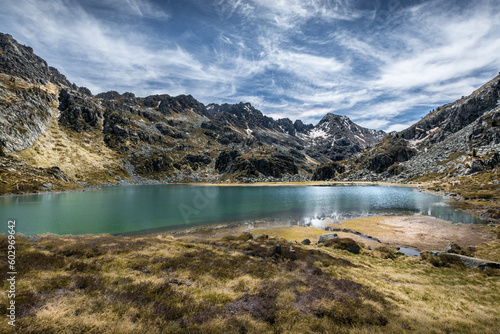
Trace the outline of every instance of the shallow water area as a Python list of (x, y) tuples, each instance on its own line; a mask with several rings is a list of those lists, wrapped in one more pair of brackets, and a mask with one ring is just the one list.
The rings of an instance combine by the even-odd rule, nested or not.
[[(0, 198), (0, 213), (3, 220), (15, 219), (17, 223), (17, 232), (26, 235), (34, 235), (47, 233), (60, 234), (122, 234), (183, 229), (212, 224), (222, 224), (234, 222), (275, 221), (285, 222), (290, 225), (309, 225), (318, 227), (358, 217), (377, 215), (409, 215), (424, 214), (456, 223), (482, 223), (476, 216), (454, 209), (444, 198), (405, 187), (373, 186), (272, 186), (234, 186), (159, 185), (155, 186), (133, 186), (106, 188), (98, 191), (55, 193), (21, 196), (8, 196)], [(7, 233), (6, 223), (0, 232)]]
[(399, 247), (398, 251), (404, 254), (404, 255), (411, 256), (420, 256), (421, 253), (417, 250), (413, 248), (403, 247)]

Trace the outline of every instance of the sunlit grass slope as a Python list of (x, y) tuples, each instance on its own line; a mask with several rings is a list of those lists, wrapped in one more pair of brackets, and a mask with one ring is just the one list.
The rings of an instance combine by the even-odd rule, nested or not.
[[(48, 235), (28, 238), (19, 236), (17, 240), (17, 282), (16, 305), (17, 333), (336, 333), (498, 333), (500, 329), (500, 275), (496, 271), (483, 272), (452, 265), (448, 267), (435, 267), (421, 258), (397, 255), (389, 250), (370, 250), (363, 248), (360, 254), (313, 244), (306, 246), (275, 237), (254, 239), (244, 234), (216, 239), (184, 239), (161, 235), (129, 237), (101, 236), (58, 236)], [(6, 270), (1, 270), (2, 291), (7, 291)], [(5, 293), (0, 295), (0, 307), (4, 309), (8, 301)], [(7, 238), (3, 235), (0, 240), (1, 250), (7, 249)], [(2, 269), (6, 266), (5, 257), (1, 257)], [(5, 333), (7, 318), (0, 327)]]

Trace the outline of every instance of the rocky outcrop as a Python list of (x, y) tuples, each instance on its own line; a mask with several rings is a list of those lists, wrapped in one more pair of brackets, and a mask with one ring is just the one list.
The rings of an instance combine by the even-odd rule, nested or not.
[(361, 249), (361, 246), (354, 241), (353, 239), (347, 238), (332, 238), (334, 239), (329, 239), (324, 242), (323, 245), (327, 247), (331, 247), (335, 249), (338, 249), (345, 250), (354, 254), (359, 254)]
[(366, 159), (366, 168), (377, 173), (380, 173), (387, 170), (391, 166), (396, 163), (404, 162), (409, 160), (417, 154), (416, 150), (409, 148), (407, 142), (401, 139), (392, 138), (385, 143), (385, 145), (380, 145), (378, 150), (373, 150)]
[(157, 111), (165, 115), (180, 114), (184, 114), (188, 111), (193, 112), (199, 115), (208, 116), (207, 110), (205, 106), (190, 95), (180, 95), (175, 97), (165, 94), (161, 95), (148, 96), (141, 101), (144, 106), (152, 108)]
[(232, 151), (225, 151), (219, 154), (219, 155), (216, 159), (215, 164), (215, 168), (217, 172), (221, 174), (227, 172), (231, 169), (231, 165), (240, 154), (238, 151), (234, 150)]
[(58, 72), (55, 68), (49, 67), (46, 61), (36, 55), (31, 47), (21, 45), (10, 35), (0, 33), (0, 57), (0, 73), (3, 73), (28, 80), (34, 84), (46, 85), (49, 81), (64, 86), (70, 86), (70, 84), (65, 77)]
[(431, 263), (439, 264), (441, 262), (446, 261), (451, 262), (450, 259), (454, 259), (456, 261), (460, 261), (465, 267), (470, 268), (478, 268), (482, 270), (500, 269), (500, 263), (468, 256), (453, 253), (436, 251), (429, 251), (421, 254), (426, 258), (431, 256)]
[(328, 240), (334, 239), (338, 239), (339, 238), (337, 234), (338, 233), (326, 233), (328, 234), (324, 234), (320, 235), (318, 242), (318, 244), (320, 244), (326, 242)]
[(59, 109), (60, 113), (59, 122), (63, 125), (76, 131), (76, 132), (87, 131), (87, 132), (91, 131), (97, 127), (98, 123), (102, 118), (102, 114), (95, 104), (90, 101), (87, 94), (77, 93), (73, 91), (69, 91), (66, 89), (61, 89), (59, 96)]
[(287, 118), (282, 118), (284, 119), (279, 119), (276, 121), (279, 127), (286, 133), (291, 136), (295, 136), (296, 134), (296, 130), (294, 124), (291, 120)]
[(212, 160), (208, 154), (208, 153), (204, 154), (197, 154), (199, 155), (187, 154), (183, 159), (183, 163), (189, 165), (192, 169), (196, 170), (202, 165), (206, 165), (211, 164)]
[(241, 129), (248, 129), (253, 130), (258, 128), (272, 130), (281, 131), (281, 130), (277, 122), (270, 117), (263, 115), (262, 112), (256, 109), (249, 103), (241, 102), (237, 104), (224, 104), (220, 105), (216, 104), (211, 104), (207, 105), (207, 109), (209, 112), (211, 118), (220, 122), (221, 123), (230, 124)]
[(279, 178), (286, 174), (294, 175), (298, 173), (298, 168), (295, 164), (293, 158), (290, 156), (276, 153), (268, 157), (239, 157), (234, 160), (229, 170), (230, 173), (236, 173), (246, 177), (258, 177), (259, 175), (268, 176), (276, 178)]
[(312, 178), (313, 181), (322, 181), (334, 179), (336, 177), (340, 174), (345, 172), (345, 167), (341, 165), (342, 164), (336, 162), (332, 162), (332, 163), (325, 165), (321, 166), (314, 170), (314, 172)]
[(81, 189), (80, 185), (76, 184), (62, 171), (56, 166), (48, 168), (30, 166), (26, 163), (5, 157), (0, 157), (0, 194), (12, 194), (35, 193), (45, 191), (58, 191), (76, 189)]
[(423, 119), (412, 126), (405, 130), (401, 131), (401, 136), (407, 140), (420, 140), (432, 144), (445, 140), (452, 134), (461, 130), (476, 120), (486, 112), (497, 107), (500, 96), (500, 75), (495, 78), (468, 96), (449, 104), (445, 105), (430, 113)]
[(44, 86), (50, 82), (60, 85), (70, 85), (65, 77), (53, 68), (49, 67), (43, 59), (35, 55), (32, 48), (21, 45), (14, 40), (12, 36), (0, 33), (0, 140), (4, 146), (5, 151), (17, 151), (31, 147), (41, 134), (45, 132), (52, 119), (52, 106), (57, 99), (56, 95)]
[(155, 124), (155, 126), (160, 132), (163, 135), (178, 139), (182, 139), (185, 138), (185, 135), (184, 135), (180, 132), (176, 130), (175, 129), (174, 127), (170, 126), (163, 122), (158, 122), (160, 123)]
[(43, 134), (52, 120), (51, 104), (56, 100), (55, 96), (42, 90), (37, 86), (30, 84), (26, 87), (25, 83), (21, 84), (18, 79), (12, 77), (7, 80), (7, 89), (0, 85), (0, 141), (3, 143), (5, 151), (19, 151), (31, 147), (41, 134)]
[(41, 170), (45, 170), (45, 172), (53, 177), (58, 180), (66, 182), (70, 182), (71, 180), (65, 173), (61, 171), (59, 167), (55, 166), (53, 166), (53, 167), (45, 169), (41, 169)]
[(294, 127), (296, 131), (296, 133), (305, 133), (312, 130), (314, 127), (314, 125), (312, 124), (305, 124), (300, 120), (296, 120), (294, 123)]

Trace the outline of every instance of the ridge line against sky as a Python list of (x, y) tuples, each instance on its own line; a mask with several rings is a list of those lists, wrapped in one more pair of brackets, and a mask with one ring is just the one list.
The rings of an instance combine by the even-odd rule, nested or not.
[(328, 112), (345, 115), (362, 126), (389, 131), (404, 129), (420, 119), (430, 110), (469, 94), (495, 76), (500, 68), (500, 2), (492, 0), (465, 1), (425, 0), (301, 0), (236, 0), (192, 0), (174, 1), (138, 0), (0, 0), (0, 32), (10, 34), (21, 43), (31, 46), (36, 53), (78, 85), (89, 87), (94, 94), (104, 91), (132, 92), (139, 96), (158, 94), (190, 94), (203, 103), (226, 103), (249, 102), (265, 114), (277, 118), (300, 119), (308, 123), (316, 123)]

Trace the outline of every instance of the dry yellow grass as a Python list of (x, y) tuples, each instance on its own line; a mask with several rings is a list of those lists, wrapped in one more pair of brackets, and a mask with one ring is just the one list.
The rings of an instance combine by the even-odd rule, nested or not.
[(326, 233), (324, 229), (312, 227), (293, 226), (295, 227), (288, 227), (266, 228), (258, 228), (252, 231), (256, 235), (262, 235), (267, 234), (271, 237), (275, 237), (277, 236), (284, 239), (292, 241), (300, 242), (307, 238), (311, 240), (311, 242), (317, 242), (320, 235)]
[[(57, 120), (57, 105), (54, 105), (52, 110), (53, 118), (49, 128), (38, 139), (33, 146), (19, 152), (13, 153), (11, 155), (33, 166), (42, 167), (47, 167), (58, 166), (63, 172), (74, 180), (84, 182), (90, 185), (98, 185), (110, 183), (117, 183), (115, 177), (119, 177), (122, 179), (128, 179), (128, 175), (119, 162), (120, 160), (118, 155), (104, 144), (102, 131), (97, 131), (77, 133), (73, 131), (67, 131), (60, 126)], [(45, 89), (50, 90), (56, 89), (50, 86)]]
[[(162, 235), (129, 237), (99, 236), (59, 236), (48, 235), (31, 238), (18, 237), (18, 272), (16, 304), (18, 308), (17, 331), (21, 333), (174, 333), (184, 332), (201, 333), (417, 333), (496, 333), (500, 327), (500, 274), (494, 271), (484, 272), (469, 269), (437, 268), (418, 257), (397, 256), (385, 259), (365, 249), (358, 255), (324, 246), (303, 246), (285, 241), (304, 234), (312, 238), (324, 230), (294, 227), (271, 230), (255, 230), (255, 235), (264, 232), (277, 238), (254, 241), (247, 235), (228, 236), (213, 240), (191, 240)], [(0, 306), (4, 307), (8, 301), (5, 293), (0, 298)], [(0, 236), (0, 249), (6, 247), (6, 236)], [(499, 254), (497, 243), (487, 251)], [(277, 243), (281, 243), (281, 253), (275, 253)], [(2, 275), (2, 290), (7, 287)]]

